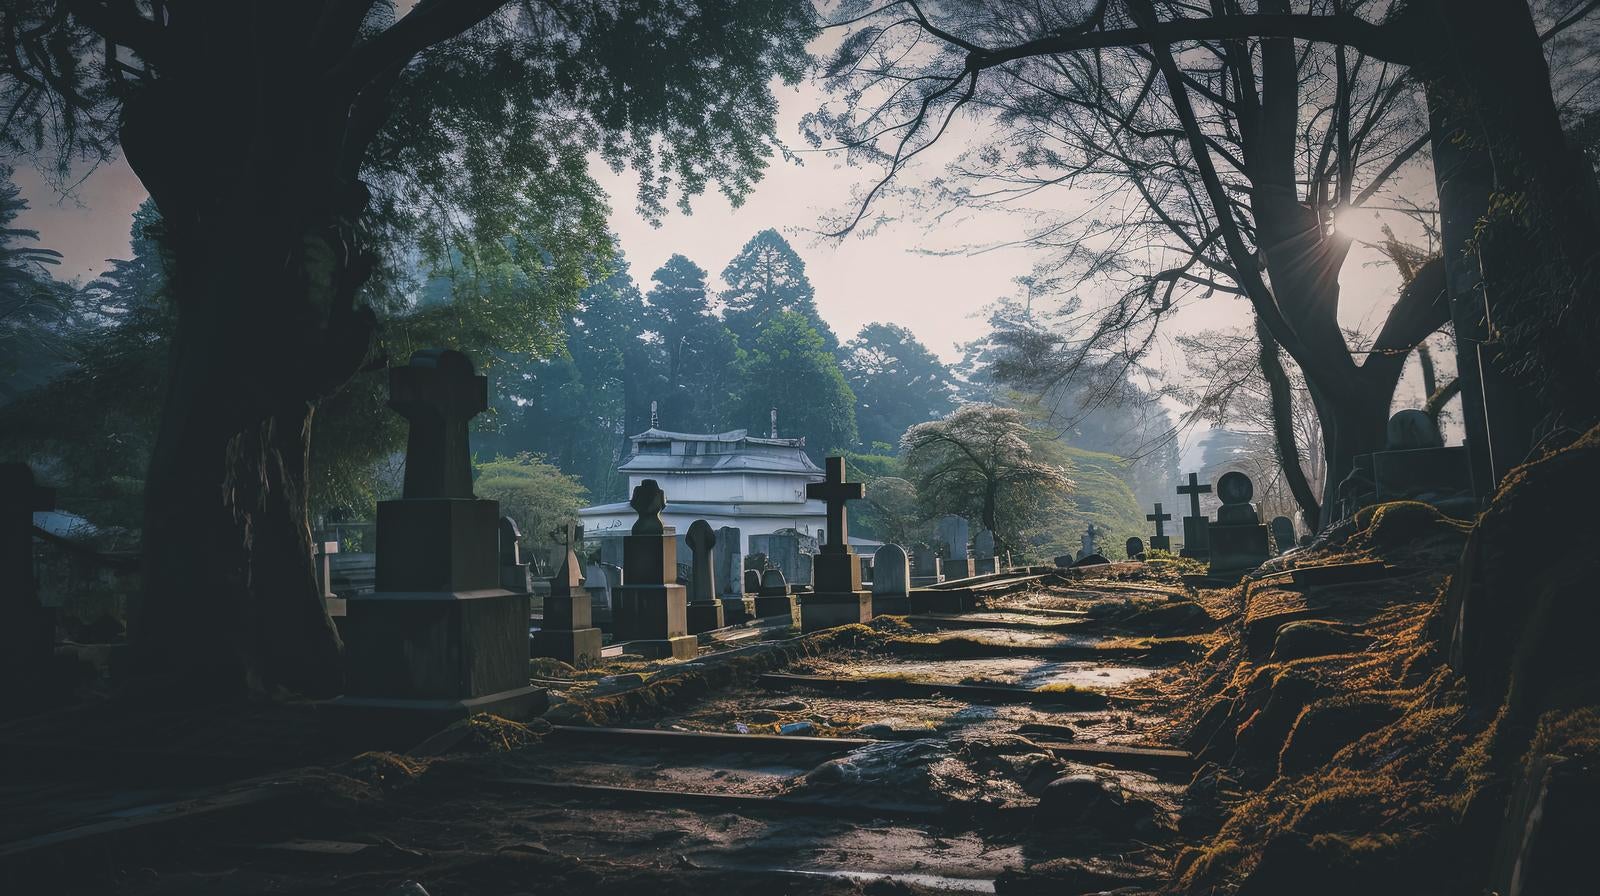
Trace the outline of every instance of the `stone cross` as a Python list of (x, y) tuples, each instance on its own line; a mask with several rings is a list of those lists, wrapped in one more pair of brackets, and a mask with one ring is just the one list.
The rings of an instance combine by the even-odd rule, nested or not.
[(577, 542), (576, 525), (569, 522), (565, 528), (566, 541), (563, 559), (560, 567), (551, 581), (551, 595), (557, 597), (572, 597), (574, 592), (583, 587), (585, 581), (575, 551)]
[(1191, 502), (1191, 516), (1197, 518), (1202, 516), (1200, 505), (1200, 495), (1212, 492), (1211, 484), (1199, 484), (1197, 474), (1189, 473), (1187, 485), (1180, 485), (1177, 489), (1177, 493), (1181, 495), (1189, 495)]
[(1172, 514), (1163, 512), (1163, 504), (1157, 501), (1154, 505), (1154, 513), (1147, 515), (1146, 519), (1155, 523), (1156, 530), (1155, 535), (1160, 537), (1165, 535), (1164, 528), (1164, 522), (1172, 520)]
[(698, 518), (688, 528), (686, 541), (692, 553), (692, 558), (688, 589), (688, 601), (693, 602), (702, 602), (716, 599), (715, 576), (713, 561), (713, 550), (718, 539), (708, 522)]
[(1082, 553), (1086, 556), (1092, 554), (1098, 553), (1097, 537), (1099, 533), (1093, 522), (1091, 522), (1081, 540)]
[(825, 501), (827, 508), (827, 539), (821, 550), (826, 553), (849, 553), (846, 501), (863, 499), (865, 492), (863, 483), (846, 482), (844, 458), (840, 456), (831, 456), (826, 459), (826, 478), (824, 482), (806, 484), (806, 497)]
[(638, 513), (638, 518), (631, 528), (632, 535), (664, 535), (665, 527), (660, 515), (666, 506), (665, 494), (654, 479), (645, 479), (634, 490), (628, 505)]
[(408, 499), (451, 498), (473, 499), (468, 424), (473, 417), (488, 408), (487, 377), (476, 374), (468, 356), (456, 351), (433, 349), (414, 352), (406, 366), (390, 368), (390, 407), (407, 419), (409, 428), (402, 497)]

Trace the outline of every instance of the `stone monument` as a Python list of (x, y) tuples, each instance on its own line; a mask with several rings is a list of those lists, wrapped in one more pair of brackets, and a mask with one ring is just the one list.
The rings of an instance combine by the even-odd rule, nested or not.
[(698, 651), (698, 639), (687, 632), (687, 600), (685, 587), (677, 583), (676, 530), (664, 525), (659, 515), (666, 505), (665, 494), (654, 479), (645, 479), (634, 490), (629, 503), (638, 515), (629, 535), (624, 537), (624, 583), (614, 591), (613, 618), (614, 635), (617, 641), (629, 642), (627, 651), (653, 658), (691, 659)]
[(1210, 575), (1222, 577), (1236, 577), (1258, 566), (1272, 556), (1267, 527), (1261, 523), (1255, 507), (1250, 503), (1253, 496), (1253, 484), (1246, 474), (1231, 470), (1217, 481), (1217, 493), (1222, 502), (1216, 521), (1208, 527)]
[(414, 352), (407, 365), (390, 369), (390, 406), (408, 420), (409, 428), (402, 498), (378, 503), (375, 592), (349, 598), (343, 632), (346, 648), (347, 693), (325, 705), (338, 722), (363, 735), (383, 737), (415, 736), (483, 711), (511, 719), (531, 718), (547, 707), (546, 691), (527, 685), (529, 596), (501, 588), (497, 547), (498, 503), (473, 496), (467, 423), (487, 407), (487, 378), (477, 374), (467, 356), (449, 349)]
[(904, 615), (910, 612), (909, 592), (911, 579), (909, 558), (904, 548), (893, 544), (885, 544), (874, 553), (874, 577), (872, 583), (872, 611), (874, 615)]
[(1163, 512), (1163, 504), (1158, 502), (1154, 504), (1154, 512), (1146, 516), (1147, 521), (1155, 522), (1155, 533), (1149, 541), (1149, 550), (1158, 550), (1170, 552), (1171, 548), (1170, 541), (1170, 536), (1166, 535), (1164, 529), (1164, 524), (1172, 519), (1172, 514)]
[(604, 629), (609, 629), (612, 619), (613, 596), (615, 591), (622, 583), (622, 569), (618, 566), (600, 561), (594, 561), (586, 564), (584, 577), (585, 587), (590, 597), (591, 614), (595, 624)]
[(912, 587), (922, 587), (943, 582), (943, 562), (932, 547), (925, 543), (918, 543), (912, 546), (911, 559), (913, 564), (912, 575)]
[(519, 593), (531, 593), (533, 589), (531, 564), (523, 561), (520, 544), (523, 536), (515, 520), (508, 516), (502, 516), (499, 521), (498, 538), (501, 587)]
[(687, 617), (688, 630), (691, 635), (724, 627), (724, 607), (717, 590), (713, 550), (717, 543), (717, 536), (707, 521), (701, 519), (691, 522), (686, 538), (691, 554), (691, 569), (688, 588)]
[(581, 566), (574, 548), (579, 542), (576, 526), (569, 524), (567, 528), (564, 556), (559, 568), (550, 581), (550, 593), (544, 600), (543, 624), (532, 637), (531, 656), (552, 657), (584, 669), (598, 662), (601, 656), (602, 636), (599, 628), (593, 626), (591, 599), (579, 570)]
[(1281, 555), (1297, 547), (1297, 539), (1293, 522), (1289, 517), (1280, 515), (1271, 520), (1271, 529), (1277, 553)]
[(806, 484), (806, 497), (824, 501), (826, 505), (826, 541), (814, 559), (814, 589), (801, 600), (801, 627), (803, 633), (844, 624), (867, 622), (873, 615), (872, 592), (863, 589), (860, 565), (854, 551), (849, 545), (847, 502), (864, 498), (864, 484), (845, 481), (845, 466), (843, 456), (831, 456), (826, 459), (826, 477), (823, 482)]
[(1091, 521), (1085, 532), (1080, 538), (1080, 548), (1075, 557), (1075, 561), (1081, 561), (1092, 555), (1100, 555), (1101, 551), (1098, 545), (1098, 537), (1101, 533)]
[(995, 540), (993, 532), (986, 528), (981, 528), (974, 538), (974, 565), (975, 573), (980, 575), (996, 573), (999, 569), (999, 562), (995, 553)]
[(1387, 425), (1385, 451), (1371, 453), (1369, 463), (1374, 501), (1418, 500), (1433, 504), (1446, 512), (1459, 517), (1471, 516), (1476, 509), (1468, 450), (1465, 446), (1446, 447), (1437, 426), (1429, 415), (1419, 410), (1401, 410), (1392, 416)]
[(1128, 538), (1125, 544), (1125, 552), (1128, 560), (1144, 560), (1145, 546), (1143, 540), (1136, 536)]
[(1189, 473), (1187, 485), (1180, 485), (1177, 489), (1177, 494), (1189, 496), (1191, 504), (1191, 514), (1183, 518), (1184, 543), (1179, 555), (1188, 558), (1203, 558), (1208, 555), (1209, 547), (1208, 533), (1209, 519), (1201, 512), (1200, 495), (1212, 492), (1212, 485), (1199, 483), (1197, 474)]
[(804, 555), (800, 538), (797, 533), (781, 531), (769, 534), (750, 536), (751, 552), (765, 554), (768, 565), (783, 571), (787, 585), (803, 585), (811, 581), (810, 558)]
[(332, 556), (339, 553), (339, 543), (335, 541), (314, 543), (314, 559), (318, 588), (328, 615), (337, 622), (347, 615), (347, 603), (334, 592), (332, 586)]
[(794, 586), (789, 585), (781, 569), (769, 568), (761, 573), (757, 595), (754, 601), (755, 615), (759, 618), (787, 617), (794, 624), (799, 624), (799, 606), (795, 596)]
[(754, 619), (753, 596), (746, 596), (743, 554), (740, 549), (741, 533), (740, 528), (723, 526), (717, 530), (713, 558), (715, 578), (720, 590), (718, 595), (723, 604), (724, 622), (729, 625), (742, 623)]
[(975, 573), (973, 563), (968, 553), (969, 525), (965, 518), (953, 514), (942, 517), (938, 524), (938, 538), (946, 546), (947, 555), (942, 564), (942, 574), (947, 580), (973, 577)]

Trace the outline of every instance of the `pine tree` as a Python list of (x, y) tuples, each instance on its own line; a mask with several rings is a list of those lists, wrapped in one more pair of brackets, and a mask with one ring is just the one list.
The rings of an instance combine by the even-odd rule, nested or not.
[(817, 311), (813, 287), (806, 275), (804, 262), (785, 239), (775, 230), (770, 228), (761, 231), (751, 238), (722, 272), (722, 280), (727, 286), (720, 296), (724, 311), (724, 320), (743, 345), (749, 345), (761, 327), (782, 312), (795, 312), (803, 316), (822, 337), (824, 346), (830, 353), (838, 350), (838, 339)]

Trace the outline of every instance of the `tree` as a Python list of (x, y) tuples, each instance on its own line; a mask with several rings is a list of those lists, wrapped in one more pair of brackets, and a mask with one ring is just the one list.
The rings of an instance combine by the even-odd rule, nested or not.
[(944, 416), (953, 408), (953, 386), (949, 369), (904, 327), (896, 324), (871, 323), (866, 325), (842, 349), (840, 366), (857, 400), (856, 417), (862, 443), (869, 448), (876, 443), (894, 444), (905, 430), (915, 423)]
[(826, 349), (823, 338), (800, 313), (788, 311), (779, 312), (760, 329), (746, 359), (742, 377), (745, 387), (741, 417), (747, 427), (758, 433), (766, 431), (771, 409), (777, 409), (781, 434), (803, 436), (807, 441), (807, 453), (817, 462), (827, 455), (850, 449), (858, 442), (854, 397), (833, 355)]
[(652, 275), (655, 285), (646, 297), (649, 304), (649, 325), (654, 332), (664, 382), (660, 402), (661, 419), (668, 428), (684, 431), (718, 431), (728, 423), (736, 389), (734, 378), (739, 366), (739, 345), (730, 331), (711, 311), (705, 271), (681, 254), (675, 254)]
[(996, 535), (997, 547), (1017, 546), (1024, 531), (1051, 513), (1059, 513), (1074, 484), (1064, 467), (1038, 460), (1032, 441), (1033, 435), (1021, 411), (984, 404), (966, 404), (944, 419), (916, 424), (904, 434), (900, 445), (910, 480), (914, 482), (927, 517), (951, 512), (976, 518)]
[(756, 233), (725, 267), (721, 276), (727, 287), (720, 295), (725, 321), (742, 343), (748, 344), (765, 324), (778, 314), (787, 311), (801, 314), (821, 334), (825, 346), (830, 352), (838, 349), (838, 339), (816, 310), (814, 290), (806, 275), (804, 262), (785, 239), (776, 230), (769, 228)]
[(523, 536), (522, 545), (526, 551), (551, 542), (551, 535), (570, 523), (578, 523), (577, 512), (586, 502), (588, 493), (576, 479), (563, 473), (538, 455), (521, 453), (513, 457), (499, 457), (475, 466), (474, 492), (481, 497), (499, 501), (502, 514), (516, 521)]
[(714, 180), (737, 202), (764, 167), (776, 112), (769, 84), (798, 78), (814, 16), (801, 2), (508, 3), (503, 0), (421, 0), (397, 19), (391, 2), (323, 2), (263, 15), (256, 4), (18, 0), (0, 18), (8, 45), (25, 47), (0, 69), (0, 95), (8, 109), (0, 142), (64, 173), (74, 161), (123, 153), (160, 210), (173, 266), (171, 372), (146, 486), (144, 594), (130, 609), (135, 661), (142, 670), (213, 687), (336, 693), (340, 681), (338, 637), (316, 594), (307, 521), (309, 440), (316, 406), (376, 361), (377, 312), (410, 306), (405, 271), (416, 256), (451, 274), (456, 299), (438, 315), (452, 334), (515, 348), (531, 317), (547, 320), (570, 302), (609, 250), (602, 193), (587, 174), (587, 153), (640, 170), (640, 208), (655, 217), (674, 188), (682, 206)]
[(28, 207), (12, 178), (14, 169), (0, 163), (0, 403), (16, 395), (47, 376), (51, 369), (60, 366), (67, 356), (59, 332), (69, 310), (69, 293), (53, 281), (46, 267), (58, 264), (61, 256), (56, 251), (28, 244), (38, 241), (38, 232), (12, 226), (16, 217)]

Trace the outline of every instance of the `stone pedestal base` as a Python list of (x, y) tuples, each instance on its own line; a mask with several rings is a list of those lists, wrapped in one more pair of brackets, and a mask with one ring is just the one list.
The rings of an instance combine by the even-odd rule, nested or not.
[(945, 581), (972, 577), (976, 574), (974, 561), (970, 559), (961, 560), (946, 559), (942, 561), (942, 571)]
[(1272, 556), (1269, 544), (1269, 532), (1265, 524), (1250, 524), (1224, 525), (1217, 524), (1211, 525), (1208, 532), (1210, 564), (1210, 574), (1214, 576), (1229, 576), (1241, 574), (1262, 564)]
[(758, 595), (754, 600), (754, 613), (757, 618), (764, 618), (786, 616), (790, 618), (793, 624), (799, 624), (799, 613), (797, 601), (792, 593), (782, 595)]
[(1170, 536), (1161, 535), (1163, 536), (1152, 536), (1148, 544), (1148, 550), (1158, 550), (1170, 552), (1171, 548)]
[(345, 626), (348, 698), (449, 702), (474, 699), (527, 686), (528, 596), (494, 588), (476, 591), (378, 593), (348, 598)]
[(800, 608), (802, 634), (841, 625), (864, 623), (871, 619), (873, 612), (872, 593), (867, 591), (848, 592), (815, 592), (804, 595)]
[(908, 598), (909, 612), (918, 614), (925, 613), (954, 614), (971, 612), (977, 609), (975, 596), (971, 587), (933, 590), (913, 590)]
[(1208, 518), (1203, 517), (1183, 517), (1184, 542), (1179, 555), (1188, 558), (1204, 558), (1208, 556), (1209, 548), (1208, 531), (1210, 527)]
[(721, 599), (725, 625), (735, 625), (750, 621), (756, 617), (753, 599), (741, 596), (724, 595)]
[(686, 608), (687, 630), (691, 635), (724, 627), (724, 606), (721, 600), (712, 599), (708, 601), (688, 603)]
[(911, 602), (908, 594), (883, 594), (873, 593), (872, 598), (872, 615), (908, 615), (911, 611)]
[(587, 668), (600, 661), (602, 645), (602, 634), (599, 628), (590, 627), (582, 629), (566, 629), (540, 630), (532, 634), (530, 644), (530, 655), (534, 657), (548, 657), (560, 660), (578, 668)]
[(997, 573), (998, 562), (995, 558), (978, 558), (973, 561), (974, 575), (982, 575)]
[(661, 639), (642, 639), (625, 642), (623, 649), (627, 653), (640, 655), (648, 659), (672, 659), (683, 660), (692, 659), (698, 655), (699, 639), (694, 635), (685, 634)]
[(615, 601), (613, 627), (615, 641), (628, 642), (624, 650), (651, 658), (693, 658), (697, 653), (698, 639), (688, 633), (686, 590), (684, 586), (673, 584), (624, 584), (613, 593)]
[(1371, 455), (1372, 476), (1376, 489), (1376, 500), (1380, 502), (1431, 497), (1450, 497), (1471, 492), (1472, 484), (1467, 449), (1462, 446), (1376, 452)]

